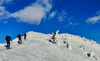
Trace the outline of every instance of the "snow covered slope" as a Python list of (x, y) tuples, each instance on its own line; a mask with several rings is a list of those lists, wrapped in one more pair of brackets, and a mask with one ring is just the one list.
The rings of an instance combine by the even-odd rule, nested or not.
[[(78, 36), (73, 35), (65, 33), (63, 34), (58, 34), (57, 36), (58, 44), (53, 44), (51, 41), (53, 40), (49, 39), (53, 36), (49, 34), (44, 34), (31, 31), (27, 33), (27, 40), (23, 40), (23, 36), (22, 38), (23, 44), (19, 45), (18, 44), (18, 40), (17, 38), (11, 42), (12, 49), (6, 50), (6, 43), (2, 44), (0, 44), (0, 61), (100, 61), (100, 45), (95, 42), (91, 40), (89, 40), (83, 37), (84, 38), (82, 38)], [(68, 43), (69, 47), (69, 48), (66, 47)]]

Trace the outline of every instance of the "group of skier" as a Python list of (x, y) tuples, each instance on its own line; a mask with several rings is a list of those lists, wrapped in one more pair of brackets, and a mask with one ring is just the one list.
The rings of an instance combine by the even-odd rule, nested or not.
[[(7, 46), (7, 49), (11, 49), (10, 44), (10, 39), (12, 41), (10, 33), (7, 37), (6, 35)], [(17, 35), (18, 39), (19, 39), (18, 44), (22, 44), (21, 33)], [(24, 36), (24, 40), (26, 40), (26, 36), (27, 36), (25, 32)]]
[[(53, 36), (50, 38), (53, 40), (53, 44), (58, 44), (57, 35), (59, 31), (59, 30), (52, 34)], [(10, 39), (12, 41), (10, 34), (7, 36), (6, 37), (7, 45), (7, 49), (11, 49), (10, 44)], [(21, 33), (17, 35), (18, 39), (19, 39), (18, 44), (22, 44)], [(25, 32), (24, 36), (24, 40), (26, 40), (26, 36), (27, 36)]]

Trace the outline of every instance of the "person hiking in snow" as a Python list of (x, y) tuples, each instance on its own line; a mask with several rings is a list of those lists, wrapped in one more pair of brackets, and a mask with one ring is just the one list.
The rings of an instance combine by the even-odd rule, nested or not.
[(10, 46), (10, 39), (12, 42), (11, 36), (10, 38), (10, 33), (7, 37), (6, 35), (7, 46), (7, 50), (8, 49), (12, 48)]
[(19, 44), (22, 44), (21, 35), (21, 33), (16, 36), (19, 38)]
[(27, 36), (25, 32), (24, 36), (24, 40), (26, 40), (26, 36)]

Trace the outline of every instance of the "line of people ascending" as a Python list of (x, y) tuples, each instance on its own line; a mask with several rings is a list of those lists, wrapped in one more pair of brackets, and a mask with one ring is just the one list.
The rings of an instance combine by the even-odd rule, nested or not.
[[(10, 33), (7, 37), (6, 35), (6, 39), (5, 37), (7, 44), (7, 49), (11, 49), (10, 45), (10, 41), (12, 41)], [(19, 39), (18, 43), (21, 44), (22, 44), (21, 33), (17, 35), (18, 39)], [(24, 40), (26, 40), (26, 36), (27, 36), (25, 32), (24, 36)]]

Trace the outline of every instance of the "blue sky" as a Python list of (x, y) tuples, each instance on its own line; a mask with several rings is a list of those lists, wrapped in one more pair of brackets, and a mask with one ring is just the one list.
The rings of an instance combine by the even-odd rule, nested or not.
[(47, 34), (52, 32), (56, 32), (54, 31), (59, 30), (59, 33), (66, 33), (66, 32), (70, 34), (78, 35), (82, 37), (84, 36), (85, 37), (91, 40), (91, 39), (96, 41), (96, 42), (100, 43), (100, 0), (0, 0), (0, 32), (0, 43), (4, 43), (6, 42), (5, 37), (10, 34), (12, 39), (15, 39), (19, 33), (22, 33), (22, 35), (27, 32), (30, 31), (40, 32), (43, 33)]

